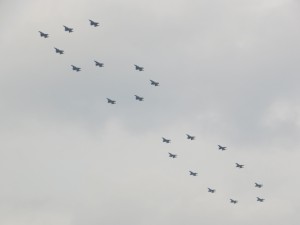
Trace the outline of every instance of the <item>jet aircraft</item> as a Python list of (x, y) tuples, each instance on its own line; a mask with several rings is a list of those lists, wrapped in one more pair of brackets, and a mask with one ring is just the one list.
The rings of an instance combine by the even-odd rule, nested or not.
[(195, 136), (192, 136), (188, 134), (185, 135), (187, 135), (187, 139), (194, 140), (195, 138)]
[(262, 184), (255, 183), (255, 187), (256, 187), (260, 188), (264, 185)]
[(134, 95), (136, 99), (136, 100), (141, 101), (145, 100), (144, 99), (144, 98), (137, 95)]
[(115, 100), (110, 100), (112, 99), (107, 98), (108, 103), (113, 104), (117, 103), (116, 102)]
[(88, 21), (90, 21), (90, 25), (95, 27), (99, 26), (99, 23), (91, 20)]
[(44, 33), (40, 31), (39, 32), (41, 37), (48, 38), (49, 34)]
[(236, 200), (230, 199), (230, 202), (234, 204), (237, 204), (239, 202)]
[(226, 150), (227, 147), (224, 147), (220, 145), (218, 145), (219, 149), (219, 150), (223, 151)]
[(257, 201), (262, 202), (265, 200), (265, 199), (257, 197)]
[(73, 32), (73, 28), (70, 28), (64, 25), (63, 26), (65, 30), (65, 31), (70, 33)]
[(213, 193), (215, 192), (215, 189), (208, 188), (208, 192)]
[(54, 47), (56, 52), (56, 53), (60, 54), (64, 54), (64, 51)]
[(162, 136), (163, 142), (168, 143), (172, 142), (171, 141), (170, 139), (167, 139), (163, 137)]
[(159, 82), (156, 82), (152, 80), (150, 80), (151, 84), (151, 85), (158, 86), (159, 86)]
[(236, 163), (236, 167), (241, 168), (245, 167), (244, 166), (244, 165)]
[(197, 173), (195, 172), (189, 171), (191, 176), (197, 176)]
[(176, 154), (169, 153), (169, 157), (174, 158), (178, 157), (177, 156)]
[(101, 67), (105, 66), (104, 65), (104, 64), (94, 60), (96, 66)]
[(134, 65), (136, 70), (140, 71), (144, 71), (144, 68), (137, 65)]
[(81, 68), (77, 67), (73, 65), (71, 65), (73, 70), (75, 70), (77, 72), (81, 71)]

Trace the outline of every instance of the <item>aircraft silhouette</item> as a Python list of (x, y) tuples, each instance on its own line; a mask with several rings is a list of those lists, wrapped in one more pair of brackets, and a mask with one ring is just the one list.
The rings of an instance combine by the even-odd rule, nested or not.
[(40, 31), (39, 32), (41, 37), (48, 38), (49, 34), (44, 33)]
[(158, 86), (159, 86), (159, 82), (156, 82), (152, 80), (150, 80), (151, 84), (151, 85)]
[(221, 149), (222, 151), (226, 150), (227, 147), (224, 147), (220, 145), (218, 145), (220, 151)]
[(178, 157), (177, 156), (176, 154), (169, 153), (169, 157), (174, 158)]
[(262, 184), (255, 183), (255, 187), (256, 187), (260, 188), (264, 185)]
[(104, 65), (104, 64), (94, 60), (96, 66), (101, 67), (105, 66)]
[(60, 54), (64, 54), (64, 51), (54, 47), (56, 52), (56, 53)]
[(234, 204), (238, 203), (238, 201), (236, 200), (230, 199), (230, 202)]
[(108, 103), (113, 104), (117, 103), (116, 102), (115, 100), (110, 100), (112, 99), (107, 98)]
[(136, 70), (141, 71), (145, 70), (144, 69), (144, 68), (137, 65), (134, 65)]
[(71, 65), (73, 70), (75, 70), (77, 72), (81, 71), (81, 68), (77, 67), (73, 65)]
[(236, 163), (236, 167), (241, 168), (245, 167), (244, 166), (244, 165)]
[(197, 173), (195, 172), (189, 171), (191, 176), (197, 176)]
[(265, 200), (265, 199), (257, 197), (257, 201), (262, 202)]
[(90, 21), (90, 25), (95, 27), (99, 26), (99, 23), (97, 22), (95, 22), (91, 20), (88, 21)]
[(73, 32), (73, 28), (70, 28), (64, 25), (63, 26), (65, 30), (65, 31), (70, 33)]
[(137, 95), (134, 95), (136, 99), (136, 100), (141, 101), (145, 100), (144, 99), (144, 98)]
[(163, 137), (162, 136), (163, 142), (168, 143), (172, 142), (171, 141), (170, 139), (167, 139)]
[(192, 136), (188, 134), (185, 135), (187, 135), (187, 139), (194, 140), (195, 138), (195, 136)]
[(215, 193), (215, 189), (208, 188), (208, 192), (213, 193)]

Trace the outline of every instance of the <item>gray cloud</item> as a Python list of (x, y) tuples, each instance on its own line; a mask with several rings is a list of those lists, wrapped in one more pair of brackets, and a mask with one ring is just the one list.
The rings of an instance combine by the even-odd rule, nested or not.
[[(299, 18), (299, 3), (285, 0), (243, 1), (134, 1), (31, 1), (26, 3), (2, 1), (1, 6), (1, 66), (0, 71), (1, 127), (0, 173), (3, 184), (0, 189), (0, 223), (5, 225), (66, 224), (72, 225), (91, 224), (183, 224), (215, 224), (221, 222), (225, 224), (296, 224), (299, 218), (295, 209), (299, 206), (297, 194), (300, 185), (297, 180), (298, 162), (299, 107), (298, 74), (299, 30), (296, 22)], [(88, 18), (100, 22), (100, 28), (89, 27)], [(62, 25), (74, 27), (74, 34), (64, 33)], [(50, 34), (50, 38), (45, 40), (39, 37), (39, 29)], [(136, 72), (132, 64), (145, 66), (145, 72)], [(55, 55), (54, 46), (66, 50), (64, 55)], [(160, 141), (162, 136), (172, 139), (172, 144), (166, 145)], [(145, 102), (135, 102), (134, 93), (145, 97)], [(71, 70), (71, 64), (81, 67), (83, 72), (76, 73)], [(235, 162), (245, 163), (245, 169), (239, 171), (235, 167)], [(196, 136), (196, 141), (186, 141), (186, 132)], [(206, 192), (210, 185), (218, 190), (214, 196)], [(256, 196), (266, 197), (266, 203), (256, 204)], [(95, 68), (93, 60), (104, 62), (104, 68)], [(149, 79), (160, 81), (160, 87), (151, 87)], [(217, 150), (217, 144), (228, 146), (228, 151), (222, 152)], [(264, 188), (256, 190), (253, 182), (264, 182)], [(106, 97), (117, 100), (117, 105), (107, 105)], [(237, 198), (240, 203), (235, 206), (229, 204), (229, 198)], [(188, 175), (188, 170), (195, 170), (200, 174), (195, 178)], [(175, 160), (168, 159), (168, 151), (179, 155)]]

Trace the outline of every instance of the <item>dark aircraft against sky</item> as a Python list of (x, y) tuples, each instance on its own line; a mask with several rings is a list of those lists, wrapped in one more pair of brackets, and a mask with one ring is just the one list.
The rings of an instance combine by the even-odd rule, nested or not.
[(55, 48), (55, 52), (59, 54), (64, 54), (64, 51), (54, 47)]
[(255, 183), (255, 187), (260, 188), (262, 188), (263, 184), (261, 184)]
[(73, 32), (73, 28), (70, 28), (64, 25), (63, 26), (65, 31), (70, 33)]
[(99, 26), (99, 23), (91, 20), (88, 21), (90, 21), (90, 25), (95, 27)]
[(174, 158), (178, 157), (177, 156), (176, 154), (169, 153), (169, 157)]
[(187, 139), (192, 140), (196, 139), (195, 138), (195, 136), (192, 136), (188, 134), (186, 134), (187, 138)]
[(265, 199), (257, 197), (257, 201), (262, 202), (265, 200)]
[(104, 65), (104, 63), (101, 63), (95, 60), (94, 61), (96, 66), (101, 67), (105, 66)]
[(239, 168), (243, 168), (244, 166), (244, 165), (237, 163), (236, 162), (236, 167)]
[(73, 70), (77, 72), (81, 71), (81, 68), (77, 67), (73, 65), (71, 65)]
[(144, 69), (144, 68), (137, 65), (134, 65), (136, 70), (141, 71), (145, 70)]
[(231, 199), (230, 198), (230, 202), (234, 204), (237, 204), (239, 202), (237, 200)]
[(218, 145), (220, 151), (221, 149), (222, 151), (226, 150), (227, 147), (224, 147), (220, 145)]
[(150, 79), (151, 85), (158, 86), (159, 86), (159, 82), (158, 82), (151, 80)]
[(145, 100), (144, 99), (144, 98), (137, 95), (134, 95), (136, 100), (141, 101)]
[(208, 188), (208, 192), (213, 193), (215, 193), (215, 189)]
[(113, 104), (117, 103), (115, 102), (117, 101), (107, 98), (108, 103)]
[(169, 139), (165, 139), (167, 138), (162, 137), (162, 141), (166, 143), (170, 143), (172, 141)]
[(197, 176), (198, 173), (191, 171), (189, 171), (191, 176)]
[(39, 32), (41, 37), (48, 38), (49, 34), (44, 33), (40, 31)]

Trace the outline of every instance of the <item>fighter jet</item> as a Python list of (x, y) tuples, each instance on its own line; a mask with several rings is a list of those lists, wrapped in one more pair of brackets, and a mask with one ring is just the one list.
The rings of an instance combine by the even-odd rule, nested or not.
[(197, 173), (195, 172), (189, 171), (191, 176), (197, 176)]
[(144, 69), (144, 68), (137, 65), (134, 65), (136, 70), (141, 71), (145, 70)]
[(158, 86), (159, 86), (159, 82), (156, 82), (152, 80), (150, 80), (151, 84), (151, 85)]
[(227, 147), (224, 147), (220, 145), (218, 145), (220, 151), (221, 149), (222, 151), (226, 150)]
[(90, 21), (90, 25), (95, 27), (99, 26), (99, 23), (97, 22), (95, 22), (91, 20), (88, 21)]
[(230, 202), (234, 204), (238, 203), (238, 201), (236, 200), (230, 199)]
[(265, 200), (265, 199), (257, 197), (257, 201), (262, 202)]
[(64, 54), (64, 51), (54, 47), (56, 52), (56, 53), (60, 54)]
[(264, 185), (262, 184), (255, 183), (255, 187), (260, 188)]
[(73, 28), (70, 28), (64, 25), (63, 26), (65, 30), (65, 31), (70, 33), (73, 32)]
[(77, 72), (81, 71), (81, 68), (77, 67), (73, 65), (71, 65), (73, 70), (75, 70)]
[(178, 157), (177, 156), (176, 154), (169, 153), (169, 157), (174, 158)]
[(236, 167), (241, 168), (245, 167), (244, 166), (244, 165), (236, 163)]
[(40, 31), (39, 32), (41, 37), (48, 38), (49, 34), (44, 33)]
[(213, 193), (215, 192), (215, 189), (208, 188), (208, 192)]
[(115, 100), (110, 100), (112, 99), (107, 98), (108, 103), (113, 104), (117, 103), (116, 102)]
[(105, 66), (104, 65), (104, 64), (94, 60), (96, 66), (101, 67)]
[(171, 141), (170, 139), (167, 139), (163, 137), (162, 136), (163, 142), (168, 143), (172, 142)]
[(188, 134), (185, 135), (187, 135), (187, 139), (194, 140), (195, 138), (195, 136), (192, 136)]
[(137, 95), (134, 95), (136, 99), (136, 100), (141, 101), (145, 100), (144, 99), (144, 98)]

